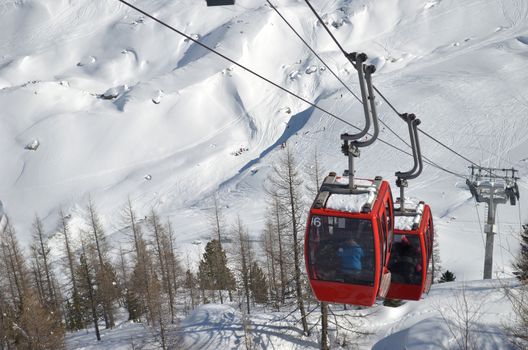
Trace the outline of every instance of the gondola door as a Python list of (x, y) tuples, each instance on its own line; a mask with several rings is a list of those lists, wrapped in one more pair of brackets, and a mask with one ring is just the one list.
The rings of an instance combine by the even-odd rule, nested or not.
[(380, 277), (378, 293), (378, 297), (383, 298), (385, 297), (390, 287), (391, 275), (388, 266), (393, 237), (392, 232), (393, 230), (392, 225), (393, 221), (392, 196), (390, 191), (387, 191), (378, 210), (377, 218), (378, 233), (380, 249), (379, 248), (380, 255), (379, 259), (381, 272)]
[(431, 287), (432, 283), (434, 279), (434, 259), (433, 255), (434, 233), (434, 228), (431, 214), (429, 216), (427, 226), (424, 237), (425, 243), (425, 249), (427, 253), (426, 258), (426, 265), (427, 269), (426, 274), (426, 281), (423, 292), (428, 294)]

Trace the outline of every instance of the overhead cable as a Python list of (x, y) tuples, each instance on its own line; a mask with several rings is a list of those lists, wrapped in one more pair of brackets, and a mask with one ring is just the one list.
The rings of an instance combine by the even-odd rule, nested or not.
[[(362, 101), (351, 89), (328, 65), (315, 51), (311, 46), (298, 32), (281, 13), (276, 6), (272, 4), (270, 0), (266, 0), (269, 5), (281, 18), (303, 43), (320, 61), (327, 69), (360, 103), (364, 103)], [(465, 178), (464, 176), (445, 169), (432, 161), (428, 157), (423, 156), (424, 159), (428, 164), (438, 168), (451, 174), (460, 177)], [(381, 124), (385, 126), (388, 130), (407, 146), (410, 147), (412, 146), (407, 142), (383, 121), (379, 120)], [(402, 116), (395, 108), (374, 85), (373, 87), (387, 104), (399, 115)], [(324, 26), (334, 41), (345, 55), (346, 53), (334, 36), (330, 32), (326, 26)], [(309, 2), (307, 0), (307, 3), (319, 20), (322, 22), (321, 18)]]
[(344, 49), (339, 42), (331, 32), (324, 22), (323, 20), (315, 9), (308, 0), (305, 0), (306, 3), (317, 18), (320, 23), (321, 23), (332, 39), (339, 48), (342, 53), (346, 56), (348, 54)]
[[(318, 13), (311, 4), (309, 0), (305, 0), (306, 3), (320, 22), (321, 24), (344, 55), (349, 55), (344, 49), (336, 38), (331, 32)], [(469, 159), (445, 144), (419, 128), (418, 127), (418, 131), (420, 132), (442, 146), (450, 151), (473, 165), (478, 166), (476, 163)], [(403, 116), (391, 103), (381, 92), (380, 90), (373, 86), (374, 89), (380, 96), (398, 116)]]
[[(269, 5), (281, 18), (287, 25), (296, 35), (304, 44), (319, 60), (327, 69), (343, 86), (347, 90), (355, 97), (358, 102), (363, 103), (362, 101), (340, 77), (336, 74), (320, 56), (316, 52), (311, 46), (298, 32), (281, 13), (277, 8), (277, 7), (272, 4), (270, 0), (266, 0)], [(410, 145), (387, 125), (383, 120), (379, 120), (383, 125), (405, 144), (410, 147)]]
[[(291, 95), (304, 102), (316, 109), (342, 122), (359, 130), (359, 128), (351, 123), (308, 100), (293, 92), (285, 88), (254, 71), (240, 64), (214, 49), (202, 43), (190, 36), (155, 17), (124, 0), (117, 0), (144, 15), (191, 41), (208, 50), (248, 72), (274, 86), (290, 95)], [(380, 139), (381, 142), (391, 147), (409, 155), (409, 153), (385, 141)]]
[(315, 51), (289, 22), (278, 10), (271, 2), (270, 0), (266, 0), (269, 5), (281, 18), (305, 45), (321, 62), (326, 68), (357, 100), (362, 104), (362, 100), (343, 82), (341, 78), (337, 76), (337, 75), (326, 63)]
[[(124, 0), (118, 0), (118, 1), (140, 13), (191, 41), (204, 48), (214, 53), (224, 59), (230, 62), (238, 67), (259, 78), (292, 96), (306, 103), (312, 107), (360, 131), (360, 128), (347, 121), (342, 118), (311, 102), (297, 94), (283, 87), (249, 68), (246, 67), (238, 63), (232, 59), (212, 48), (202, 43), (190, 36), (154, 16)], [(431, 161), (427, 163), (441, 170), (458, 177), (465, 178), (464, 176), (444, 168)], [(407, 155), (412, 156), (412, 154), (388, 142), (378, 138), (380, 142)]]

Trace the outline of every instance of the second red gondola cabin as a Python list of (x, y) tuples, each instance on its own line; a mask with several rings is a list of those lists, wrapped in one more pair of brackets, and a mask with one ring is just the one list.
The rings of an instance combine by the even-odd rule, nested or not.
[(400, 215), (397, 211), (395, 214), (395, 231), (394, 240), (389, 265), (392, 279), (390, 287), (386, 297), (392, 299), (415, 300), (420, 300), (423, 293), (428, 293), (433, 279), (433, 265), (432, 261), (434, 232), (432, 217), (430, 207), (422, 202), (412, 211), (412, 215)]

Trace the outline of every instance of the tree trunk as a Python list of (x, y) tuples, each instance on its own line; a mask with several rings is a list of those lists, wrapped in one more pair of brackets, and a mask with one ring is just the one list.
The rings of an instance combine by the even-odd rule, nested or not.
[(93, 285), (91, 276), (86, 258), (86, 254), (84, 242), (81, 240), (82, 250), (83, 252), (80, 259), (82, 267), (84, 271), (90, 302), (91, 309), (92, 313), (92, 319), (94, 326), (97, 340), (99, 341), (101, 340), (98, 323), (98, 319), (96, 309), (95, 299), (93, 293)]
[(60, 226), (62, 234), (63, 234), (67, 260), (68, 260), (68, 268), (70, 273), (70, 277), (72, 286), (72, 305), (74, 314), (73, 319), (73, 327), (76, 331), (82, 328), (82, 318), (80, 306), (80, 299), (78, 290), (77, 283), (75, 276), (75, 270), (74, 259), (72, 249), (70, 245), (69, 230), (68, 225), (64, 213), (61, 208), (59, 212), (60, 218)]
[(240, 274), (242, 279), (245, 296), (247, 313), (250, 314), (250, 300), (249, 277), (249, 268), (251, 264), (251, 257), (249, 244), (249, 240), (246, 233), (241, 221), (240, 217), (238, 217), (237, 224), (237, 229), (238, 233), (240, 265), (239, 268)]
[(167, 267), (167, 263), (164, 254), (164, 248), (162, 248), (162, 241), (164, 237), (165, 233), (162, 231), (157, 214), (152, 209), (151, 216), (151, 223), (154, 235), (156, 246), (159, 263), (162, 277), (162, 286), (164, 286), (169, 294), (169, 306), (171, 314), (172, 320), (174, 317), (172, 288), (168, 274)]
[(149, 268), (147, 265), (147, 261), (151, 261), (147, 258), (146, 244), (142, 236), (142, 233), (136, 221), (136, 215), (133, 209), (131, 201), (129, 197), (124, 216), (129, 223), (132, 230), (133, 237), (136, 256), (136, 262), (138, 270), (139, 270), (145, 284), (145, 294), (141, 289), (141, 303), (145, 312), (145, 316), (148, 324), (153, 323), (152, 315), (153, 311), (150, 305), (151, 296), (150, 289), (150, 283)]
[[(222, 219), (221, 212), (219, 207), (218, 200), (216, 194), (214, 196), (214, 226), (216, 233), (220, 249), (221, 250), (223, 249), (221, 240), (222, 240), (221, 228), (222, 224), (221, 223)], [(221, 290), (219, 290), (219, 295), (221, 304), (223, 304), (223, 298)], [(220, 261), (218, 261), (219, 266), (223, 266), (224, 262)], [(220, 278), (224, 278), (224, 276), (217, 276)], [(221, 254), (217, 255), (220, 259), (221, 255)], [(230, 296), (230, 301), (231, 299), (231, 294)]]
[(285, 301), (286, 285), (286, 276), (285, 278), (286, 273), (285, 271), (286, 267), (284, 261), (284, 256), (282, 238), (282, 233), (280, 215), (279, 199), (276, 196), (275, 201), (275, 212), (276, 220), (277, 236), (279, 248), (279, 268), (281, 284), (281, 302), (283, 305)]
[(324, 302), (321, 302), (321, 349), (324, 350), (329, 350), (328, 337), (328, 304)]
[(37, 217), (35, 222), (36, 226), (36, 231), (38, 235), (38, 239), (40, 247), (40, 255), (42, 256), (43, 262), (44, 273), (45, 273), (47, 283), (49, 298), (55, 307), (57, 307), (57, 303), (54, 295), (52, 282), (49, 269), (48, 260), (48, 251), (45, 247), (42, 224), (39, 218)]
[[(93, 204), (90, 199), (88, 206), (89, 218), (94, 240), (99, 263), (99, 269), (101, 269), (103, 274), (102, 279), (106, 281), (106, 275), (107, 273), (104, 262), (103, 257), (100, 227), (99, 219), (98, 218)], [(105, 323), (105, 328), (107, 329), (112, 328), (114, 324), (112, 323), (113, 317), (111, 310), (109, 309), (111, 306), (106, 299), (107, 290), (101, 290), (100, 292), (104, 299), (105, 299), (102, 304), (103, 308), (103, 316)]]
[(177, 279), (176, 275), (178, 270), (178, 263), (176, 259), (176, 256), (174, 252), (174, 235), (170, 221), (168, 221), (167, 224), (168, 231), (169, 249), (168, 259), (170, 263), (169, 266), (169, 284), (168, 289), (169, 287), (169, 292), (171, 316), (171, 323), (174, 324), (174, 293), (177, 289)]
[(294, 184), (293, 177), (293, 166), (292, 161), (288, 162), (289, 180), (289, 197), (291, 212), (292, 223), (293, 239), (294, 261), (296, 290), (298, 307), (301, 315), (301, 319), (303, 327), (303, 331), (306, 336), (310, 335), (306, 317), (306, 313), (304, 307), (303, 297), (302, 290), (300, 265), (300, 261), (298, 241), (297, 213), (296, 203), (297, 201), (295, 197), (296, 191), (293, 185)]

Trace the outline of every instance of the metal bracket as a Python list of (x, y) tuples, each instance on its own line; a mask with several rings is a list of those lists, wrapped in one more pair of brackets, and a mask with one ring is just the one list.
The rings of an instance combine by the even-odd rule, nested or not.
[[(361, 93), (361, 98), (365, 119), (365, 126), (359, 133), (353, 134), (343, 133), (340, 138), (343, 140), (342, 151), (348, 158), (349, 164), (349, 189), (355, 190), (354, 179), (354, 162), (353, 158), (361, 156), (359, 148), (369, 146), (377, 139), (379, 132), (378, 120), (375, 103), (375, 99), (372, 81), (372, 75), (376, 69), (374, 65), (364, 65), (368, 58), (367, 54), (354, 52), (346, 54), (346, 56), (355, 68), (358, 73), (359, 84)], [(373, 131), (370, 139), (363, 141), (358, 141), (368, 134), (372, 121)]]
[(413, 114), (408, 114), (406, 113), (399, 116), (407, 123), (410, 137), (413, 159), (413, 169), (404, 172), (400, 171), (396, 172), (395, 175), (397, 177), (396, 184), (400, 189), (400, 207), (399, 211), (403, 213), (405, 210), (405, 196), (404, 192), (405, 187), (408, 187), (407, 179), (413, 179), (419, 176), (423, 169), (423, 165), (420, 146), (418, 136), (418, 125), (422, 122)]

